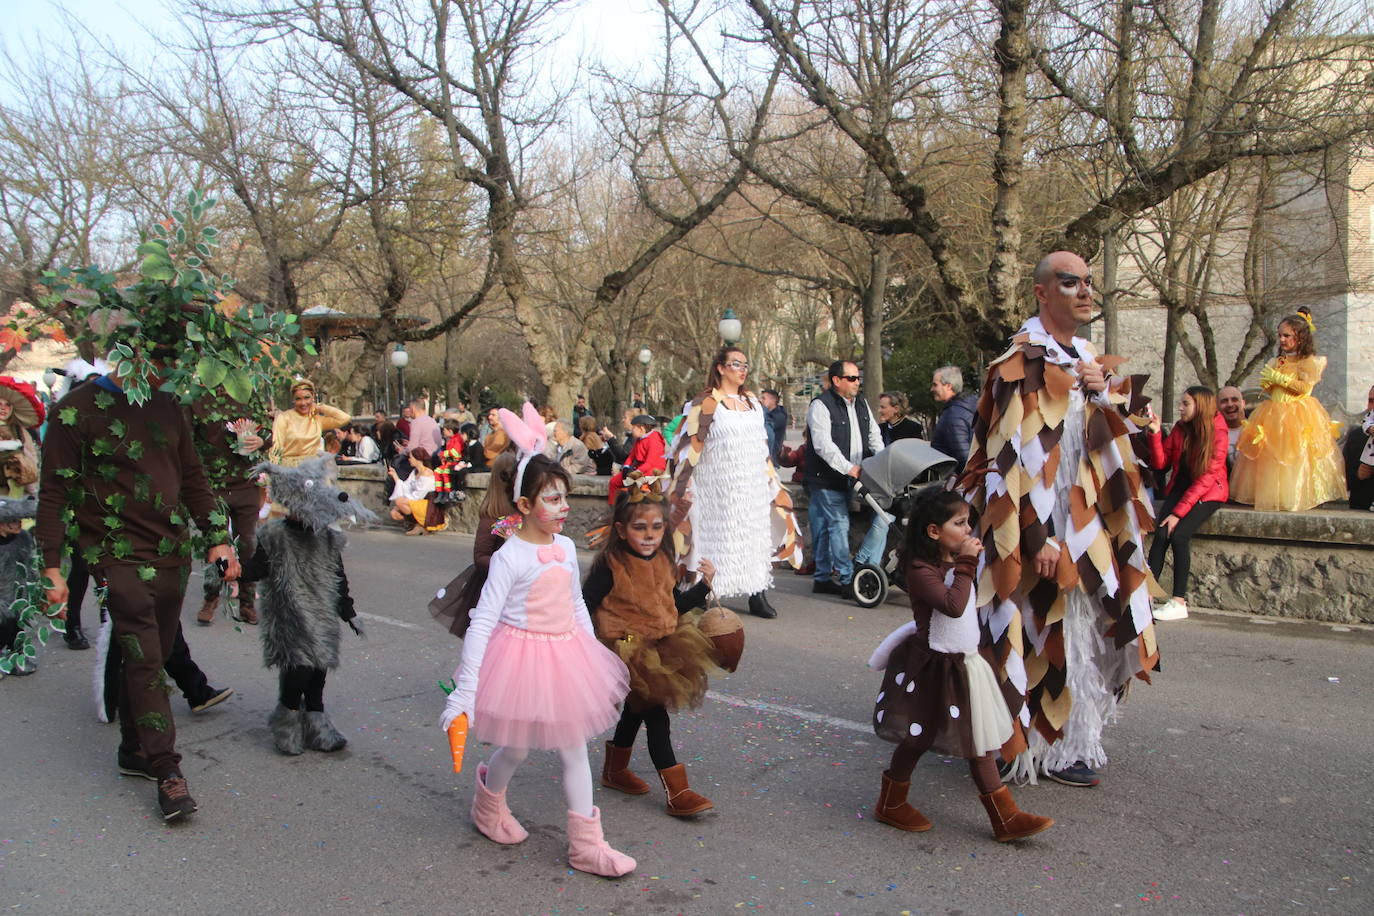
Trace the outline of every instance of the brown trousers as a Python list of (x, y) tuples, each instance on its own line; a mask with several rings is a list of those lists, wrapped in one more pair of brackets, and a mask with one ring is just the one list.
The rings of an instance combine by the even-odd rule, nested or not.
[(153, 578), (144, 582), (138, 575), (139, 566), (113, 564), (98, 572), (108, 588), (106, 605), (122, 655), (123, 675), (119, 700), (119, 710), (123, 750), (142, 750), (152, 771), (160, 777), (178, 770), (181, 758), (175, 749), (175, 728), (169, 697), (171, 688), (163, 669), (175, 643), (189, 569), (186, 565), (156, 569)]

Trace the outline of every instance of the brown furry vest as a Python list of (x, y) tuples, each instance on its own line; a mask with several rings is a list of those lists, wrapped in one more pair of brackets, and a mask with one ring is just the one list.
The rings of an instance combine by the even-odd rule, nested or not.
[(597, 633), (604, 639), (618, 639), (631, 634), (644, 639), (658, 640), (674, 632), (679, 624), (673, 590), (676, 580), (676, 571), (671, 561), (661, 552), (648, 559), (622, 554), (608, 556), (606, 560), (614, 583), (610, 592), (602, 601), (596, 613)]

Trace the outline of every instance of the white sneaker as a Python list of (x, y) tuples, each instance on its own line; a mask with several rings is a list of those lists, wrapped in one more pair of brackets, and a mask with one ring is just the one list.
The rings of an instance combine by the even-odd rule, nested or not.
[(1153, 611), (1153, 616), (1156, 621), (1169, 621), (1182, 620), (1188, 618), (1188, 608), (1186, 603), (1176, 598), (1171, 598), (1168, 602)]

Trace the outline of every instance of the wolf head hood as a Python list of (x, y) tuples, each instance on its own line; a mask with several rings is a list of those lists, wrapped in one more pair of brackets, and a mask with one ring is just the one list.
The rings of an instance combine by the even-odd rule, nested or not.
[(332, 472), (335, 466), (331, 456), (307, 460), (297, 467), (286, 467), (266, 462), (259, 464), (253, 469), (255, 473), (267, 472), (269, 479), (269, 494), (272, 500), (284, 506), (292, 517), (312, 529), (321, 530), (336, 522), (366, 525), (376, 523), (377, 515), (333, 484)]

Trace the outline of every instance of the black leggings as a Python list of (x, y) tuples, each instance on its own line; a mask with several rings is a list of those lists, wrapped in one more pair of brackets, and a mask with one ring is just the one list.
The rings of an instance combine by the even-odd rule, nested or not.
[(287, 709), (298, 710), (303, 702), (308, 712), (323, 712), (323, 695), (327, 674), (324, 669), (301, 666), (293, 666), (282, 669), (279, 676), (279, 701)]
[(641, 723), (645, 726), (648, 750), (655, 769), (662, 770), (675, 766), (677, 762), (671, 743), (669, 715), (665, 707), (660, 705), (636, 710), (631, 709), (631, 703), (627, 701), (612, 738), (612, 744), (620, 748), (630, 748), (634, 745)]
[[(1161, 527), (1157, 527), (1150, 546), (1149, 565), (1154, 576), (1158, 578), (1162, 571), (1167, 547), (1172, 546), (1174, 572), (1172, 594), (1178, 598), (1186, 598), (1190, 566), (1190, 539), (1223, 503), (1216, 501), (1197, 502), (1188, 513), (1180, 519), (1171, 536)], [(1166, 498), (1157, 515), (1159, 522), (1172, 513), (1179, 497), (1172, 495)]]
[[(931, 734), (900, 742), (894, 750), (887, 775), (891, 779), (897, 782), (909, 782), (919, 759), (923, 753), (929, 749), (934, 739), (933, 730)], [(985, 795), (994, 792), (1003, 785), (994, 757), (991, 752), (980, 757), (968, 759), (969, 771), (980, 793)]]

